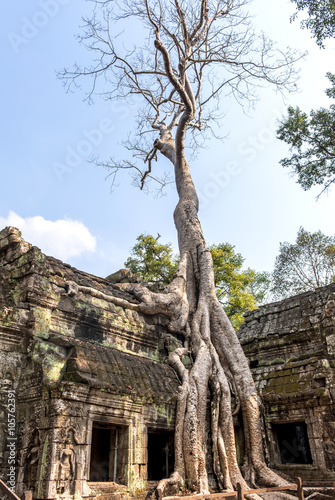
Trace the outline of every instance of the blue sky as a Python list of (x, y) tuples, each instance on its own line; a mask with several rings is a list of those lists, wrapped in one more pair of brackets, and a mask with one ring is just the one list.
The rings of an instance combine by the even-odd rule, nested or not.
[[(123, 157), (121, 142), (132, 128), (134, 108), (122, 103), (112, 104), (98, 99), (90, 106), (83, 102), (81, 92), (66, 94), (55, 72), (77, 60), (88, 62), (89, 56), (75, 39), (83, 15), (90, 12), (92, 3), (75, 0), (18, 0), (3, 4), (0, 23), (2, 72), (1, 87), (3, 125), (2, 129), (0, 227), (10, 224), (20, 228), (27, 240), (76, 267), (100, 276), (106, 276), (122, 267), (137, 236), (141, 233), (162, 234), (162, 242), (171, 242), (178, 250), (172, 215), (177, 199), (173, 189), (168, 190), (166, 196), (156, 199), (135, 189), (127, 177), (120, 179), (120, 186), (112, 194), (106, 171), (88, 162), (91, 155)], [(324, 51), (319, 49), (306, 30), (301, 30), (298, 22), (290, 24), (289, 19), (295, 7), (285, 0), (255, 0), (250, 7), (256, 25), (284, 48), (288, 45), (310, 53), (301, 64), (300, 92), (286, 96), (286, 102), (270, 88), (262, 89), (256, 111), (245, 114), (232, 99), (222, 100), (222, 110), (227, 112), (221, 128), (223, 134), (229, 134), (225, 141), (211, 141), (192, 164), (201, 203), (200, 217), (207, 243), (231, 242), (246, 259), (244, 266), (271, 272), (281, 241), (293, 241), (300, 226), (310, 231), (322, 230), (326, 234), (334, 234), (335, 189), (316, 203), (317, 189), (305, 193), (280, 165), (278, 161), (288, 153), (286, 145), (275, 139), (276, 120), (282, 116), (288, 104), (299, 105), (307, 111), (331, 103), (323, 92), (328, 85), (325, 73), (334, 70), (335, 42), (328, 42)]]

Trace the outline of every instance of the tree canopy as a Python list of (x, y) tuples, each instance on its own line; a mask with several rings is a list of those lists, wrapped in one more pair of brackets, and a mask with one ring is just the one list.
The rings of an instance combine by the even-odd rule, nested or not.
[[(281, 164), (285, 167), (290, 168), (293, 173), (297, 175), (297, 181), (305, 191), (316, 185), (321, 185), (323, 188), (320, 194), (335, 182), (335, 105), (331, 104), (329, 109), (321, 108), (316, 111), (312, 110), (309, 116), (298, 107), (288, 107), (288, 117), (280, 123), (281, 124), (277, 131), (277, 137), (289, 144), (292, 155), (281, 160)], [(325, 91), (329, 97), (335, 99), (335, 75), (327, 72), (327, 76), (333, 86)]]
[(145, 281), (152, 284), (157, 284), (168, 285), (171, 281), (177, 269), (179, 259), (173, 255), (172, 245), (170, 243), (162, 244), (158, 242), (160, 235), (155, 238), (151, 235), (140, 234), (137, 238), (137, 242), (131, 250), (131, 255), (124, 263), (125, 267), (133, 273), (136, 274)]
[[(297, 174), (297, 181), (305, 191), (316, 185), (323, 186), (319, 196), (335, 182), (335, 105), (331, 104), (329, 109), (323, 108), (310, 112), (309, 116), (298, 107), (289, 106), (287, 118), (283, 119), (277, 131), (277, 137), (290, 145), (291, 156), (280, 161), (282, 165), (291, 169), (292, 173)], [(290, 0), (297, 5), (298, 11), (308, 11), (308, 18), (301, 22), (301, 27), (309, 29), (320, 47), (324, 48), (324, 40), (335, 37), (335, 0)], [(329, 98), (335, 99), (335, 74), (328, 72), (327, 76), (332, 86), (325, 91)], [(292, 15), (292, 19), (296, 18), (298, 14)]]
[(270, 277), (268, 273), (264, 272), (257, 272), (251, 269), (242, 270), (244, 259), (240, 253), (236, 253), (233, 245), (226, 243), (222, 243), (217, 245), (211, 245), (209, 248), (213, 259), (215, 283), (217, 296), (231, 322), (236, 330), (240, 327), (244, 320), (243, 316), (246, 312), (255, 308), (262, 304), (270, 285)]
[[(317, 43), (320, 47), (324, 47), (323, 43), (325, 39), (335, 37), (335, 0), (291, 0), (291, 2), (296, 4), (298, 11), (303, 11), (308, 13), (308, 17), (301, 21), (301, 26), (310, 30)], [(296, 12), (292, 17), (293, 20), (298, 17)]]
[[(255, 308), (263, 303), (270, 286), (270, 274), (265, 272), (257, 272), (251, 269), (242, 270), (244, 259), (241, 254), (236, 252), (234, 246), (228, 243), (223, 243), (216, 245), (211, 245), (209, 249), (213, 258), (216, 293), (218, 298), (235, 329), (239, 328), (244, 320), (243, 316), (246, 312)], [(137, 242), (131, 250), (131, 255), (124, 264), (130, 271), (151, 284), (169, 285), (176, 271), (179, 259), (173, 255), (171, 243), (163, 244), (158, 242), (159, 237), (155, 238), (151, 235), (140, 234), (137, 238)]]
[(301, 227), (298, 232), (295, 244), (285, 242), (280, 244), (280, 252), (276, 259), (273, 275), (273, 282), (272, 291), (275, 296), (280, 299), (296, 294), (316, 289), (316, 288), (327, 285), (335, 281), (335, 236), (326, 236), (320, 230), (314, 233), (310, 233)]

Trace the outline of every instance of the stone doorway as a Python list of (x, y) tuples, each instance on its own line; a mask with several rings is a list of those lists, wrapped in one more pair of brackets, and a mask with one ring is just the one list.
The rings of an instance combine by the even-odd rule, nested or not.
[(170, 431), (152, 429), (148, 429), (148, 462), (147, 466), (148, 474), (148, 480), (151, 481), (159, 480), (163, 478), (167, 478), (173, 472), (174, 464), (174, 433)]
[(306, 422), (294, 422), (292, 423), (287, 423), (272, 425), (274, 437), (277, 444), (277, 459), (276, 461), (284, 465), (291, 464), (313, 464), (310, 448)]
[(108, 425), (94, 422), (92, 430), (91, 454), (89, 480), (91, 482), (114, 482), (120, 484), (126, 484), (126, 466), (128, 462), (128, 427), (124, 427), (112, 425)]

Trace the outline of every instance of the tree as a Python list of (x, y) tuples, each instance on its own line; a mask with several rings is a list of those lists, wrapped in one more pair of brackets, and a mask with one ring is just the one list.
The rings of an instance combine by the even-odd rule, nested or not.
[(335, 236), (329, 237), (320, 232), (310, 233), (300, 226), (295, 244), (291, 244), (287, 242), (280, 243), (280, 252), (276, 259), (273, 275), (273, 284), (272, 291), (277, 298), (284, 298), (296, 294), (312, 290), (329, 284), (335, 281)]
[(168, 285), (171, 281), (177, 269), (178, 259), (172, 254), (172, 246), (170, 243), (164, 244), (159, 244), (158, 241), (160, 235), (156, 238), (150, 235), (141, 234), (137, 238), (137, 242), (131, 250), (131, 255), (124, 264), (131, 272), (140, 276), (145, 281), (152, 284), (157, 284)]
[[(323, 188), (320, 194), (329, 188), (335, 181), (335, 105), (331, 104), (329, 109), (321, 108), (316, 111), (312, 110), (309, 116), (298, 108), (288, 107), (288, 117), (282, 121), (280, 126), (277, 131), (277, 137), (290, 145), (290, 149), (292, 153), (291, 157), (281, 160), (281, 164), (285, 167), (289, 167), (298, 177), (297, 181), (305, 191), (316, 185), (322, 185)], [(335, 98), (335, 76), (327, 72), (327, 76), (332, 83), (332, 87), (326, 90), (328, 97)]]
[[(332, 103), (329, 109), (321, 108), (319, 110), (310, 112), (310, 117), (298, 108), (288, 107), (288, 117), (282, 121), (277, 131), (277, 137), (290, 145), (292, 156), (281, 160), (281, 164), (285, 167), (290, 167), (298, 177), (297, 181), (305, 191), (316, 185), (322, 185), (323, 189), (318, 197), (335, 182), (335, 107)], [(319, 47), (324, 48), (323, 40), (335, 37), (335, 0), (290, 0), (297, 5), (298, 12), (307, 9), (309, 17), (301, 22), (301, 27), (310, 29)], [(327, 76), (333, 86), (325, 91), (329, 98), (335, 98), (335, 75), (327, 72)], [(296, 12), (291, 19), (296, 19)]]
[[(298, 11), (308, 11), (308, 18), (301, 21), (301, 26), (310, 30), (315, 38), (317, 43), (320, 47), (324, 47), (323, 41), (328, 38), (331, 38), (335, 36), (335, 0), (290, 0), (296, 4)], [(297, 13), (290, 18), (293, 20), (297, 18)]]
[[(81, 39), (94, 54), (94, 61), (90, 67), (75, 66), (73, 70), (63, 70), (62, 76), (69, 87), (84, 76), (91, 77), (93, 84), (88, 91), (88, 100), (95, 93), (101, 94), (107, 99), (125, 99), (140, 98), (145, 105), (138, 112), (135, 137), (130, 137), (127, 147), (131, 157), (121, 162), (112, 160), (108, 163), (113, 177), (124, 170), (134, 172), (136, 181), (142, 189), (153, 177), (163, 185), (166, 179), (160, 176), (154, 162), (161, 155), (168, 159), (174, 171), (174, 182), (179, 199), (174, 212), (174, 220), (178, 235), (180, 260), (175, 276), (163, 293), (155, 293), (136, 283), (118, 285), (134, 296), (134, 301), (110, 297), (119, 305), (148, 314), (165, 314), (169, 319), (169, 330), (184, 337), (183, 346), (170, 353), (169, 361), (180, 376), (181, 384), (178, 393), (175, 426), (175, 470), (171, 477), (160, 482), (157, 489), (162, 493), (168, 485), (187, 484), (191, 490), (209, 493), (206, 465), (206, 416), (209, 409), (213, 467), (219, 488), (232, 490), (239, 481), (247, 489), (256, 482), (273, 485), (282, 485), (287, 483), (266, 466), (263, 452), (262, 433), (258, 397), (248, 363), (233, 328), (216, 296), (212, 256), (205, 242), (198, 216), (198, 199), (185, 151), (208, 132), (214, 120), (219, 118), (220, 97), (232, 93), (238, 100), (255, 98), (252, 89), (261, 84), (272, 83), (278, 90), (290, 87), (294, 71), (292, 65), (296, 57), (292, 52), (279, 52), (265, 36), (256, 37), (243, 7), (244, 0), (160, 0), (155, 2), (148, 0), (95, 0), (95, 15), (86, 21), (86, 30)], [(238, 399), (244, 422), (246, 455), (243, 468), (244, 478), (237, 463), (233, 419), (231, 388)], [(191, 366), (185, 367), (181, 359), (186, 353), (192, 358)], [(211, 409), (207, 408), (207, 393), (211, 393)], [(132, 43), (132, 35), (137, 37), (136, 44)], [(119, 24), (122, 35), (116, 31)]]
[(213, 259), (215, 284), (217, 296), (227, 315), (236, 330), (240, 327), (244, 320), (243, 316), (246, 312), (255, 308), (260, 305), (263, 301), (270, 284), (270, 278), (268, 273), (259, 273), (251, 269), (242, 270), (244, 259), (240, 253), (236, 253), (233, 245), (226, 243), (217, 244), (209, 247)]
[[(270, 285), (269, 273), (259, 273), (250, 269), (242, 270), (244, 259), (240, 253), (236, 253), (233, 245), (226, 243), (211, 245), (209, 249), (213, 259), (215, 284), (217, 296), (228, 317), (236, 330), (240, 327), (244, 320), (243, 316), (246, 312), (255, 308), (263, 302)], [(131, 272), (137, 274), (141, 278), (151, 284), (158, 284), (169, 285), (177, 268), (178, 259), (173, 256), (171, 244), (158, 244), (159, 235), (155, 240), (154, 236), (141, 234), (131, 251), (131, 255), (124, 264)]]
[(255, 273), (248, 287), (249, 291), (255, 298), (257, 306), (261, 305), (269, 301), (269, 295), (271, 280), (271, 273), (265, 271), (261, 272), (256, 272), (251, 270), (251, 272)]

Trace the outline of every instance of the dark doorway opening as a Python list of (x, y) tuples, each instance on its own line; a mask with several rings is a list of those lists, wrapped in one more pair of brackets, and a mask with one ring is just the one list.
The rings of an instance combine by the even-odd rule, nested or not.
[(243, 428), (241, 425), (237, 425), (239, 426), (234, 426), (235, 436), (236, 451), (237, 457), (237, 462), (239, 466), (242, 466), (244, 462), (245, 452), (245, 442)]
[[(236, 449), (236, 456), (238, 465), (241, 466), (244, 464), (245, 454), (245, 439), (244, 434), (243, 423), (242, 412), (238, 410), (238, 413), (234, 415), (234, 420), (233, 418), (234, 424), (235, 441)], [(237, 400), (234, 398), (232, 405), (232, 407), (237, 407)]]
[(128, 460), (128, 433), (126, 427), (107, 425), (94, 423), (92, 431), (91, 455), (89, 480), (93, 482), (115, 482), (121, 484), (126, 484), (126, 476), (125, 471)]
[(94, 481), (99, 482), (109, 481), (110, 457), (110, 452), (111, 430), (95, 427), (93, 427), (92, 432), (91, 458), (90, 471), (90, 481)]
[(307, 426), (305, 422), (296, 422), (292, 423), (273, 425), (273, 429), (278, 445), (281, 464), (312, 464), (312, 458), (308, 439)]
[(174, 462), (174, 436), (173, 432), (167, 431), (148, 429), (148, 481), (158, 480), (169, 477), (169, 475), (173, 472)]

